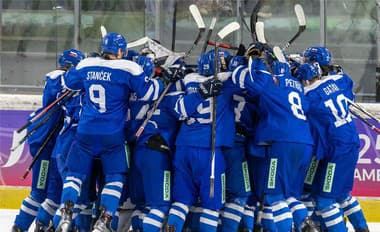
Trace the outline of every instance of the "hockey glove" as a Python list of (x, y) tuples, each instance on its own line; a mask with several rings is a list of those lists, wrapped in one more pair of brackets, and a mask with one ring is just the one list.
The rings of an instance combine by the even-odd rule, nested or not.
[(245, 56), (246, 54), (247, 58), (251, 57), (256, 58), (256, 57), (260, 57), (262, 56), (262, 52), (265, 51), (265, 46), (264, 44), (259, 42), (254, 42), (256, 43), (251, 43), (246, 51)]
[(177, 67), (173, 66), (166, 69), (163, 69), (163, 73), (162, 74), (164, 79), (166, 83), (173, 82), (175, 82), (181, 79), (185, 76), (185, 70), (186, 70), (184, 66), (180, 65)]
[(207, 99), (207, 98), (216, 96), (220, 94), (222, 90), (222, 83), (220, 80), (210, 79), (200, 84), (199, 83), (199, 88), (198, 90), (203, 99)]

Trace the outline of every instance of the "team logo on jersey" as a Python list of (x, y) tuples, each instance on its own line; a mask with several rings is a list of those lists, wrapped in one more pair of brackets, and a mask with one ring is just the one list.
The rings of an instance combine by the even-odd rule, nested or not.
[(226, 200), (226, 182), (225, 173), (222, 173), (221, 176), (221, 183), (222, 191), (221, 195), (222, 193), (221, 200), (223, 204), (224, 204)]
[(170, 188), (171, 190), (171, 175), (170, 171), (166, 170), (164, 172), (163, 192), (163, 200), (166, 201), (170, 201), (171, 197)]
[(47, 179), (48, 169), (49, 165), (49, 161), (47, 160), (42, 160), (41, 163), (38, 179), (37, 186), (38, 189), (44, 189), (46, 185)]
[(311, 185), (313, 182), (317, 169), (319, 161), (317, 160), (316, 160), (315, 156), (313, 156), (309, 166), (308, 170), (304, 183)]
[(278, 160), (277, 158), (272, 158), (270, 161), (270, 166), (268, 180), (267, 188), (270, 189), (275, 189), (276, 183), (276, 176)]
[(324, 183), (323, 187), (323, 191), (326, 192), (331, 192), (334, 178), (335, 166), (337, 165), (334, 163), (328, 163), (326, 171)]
[(247, 192), (251, 191), (250, 181), (248, 169), (248, 165), (246, 161), (242, 163), (242, 168), (244, 181), (245, 191)]

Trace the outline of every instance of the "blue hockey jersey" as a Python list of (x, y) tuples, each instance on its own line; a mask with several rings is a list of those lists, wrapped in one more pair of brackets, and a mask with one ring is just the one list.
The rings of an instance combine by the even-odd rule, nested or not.
[(243, 66), (238, 67), (233, 73), (233, 81), (243, 88), (248, 90), (249, 95), (256, 99), (258, 104), (258, 112), (259, 120), (255, 132), (254, 144), (259, 145), (269, 144), (275, 141), (286, 142), (291, 142), (309, 144), (313, 144), (309, 124), (306, 117), (306, 112), (308, 108), (308, 103), (304, 98), (303, 87), (297, 79), (289, 75), (277, 77), (277, 85), (261, 58), (257, 59), (252, 62), (248, 68)]
[[(201, 101), (198, 105), (196, 111), (193, 115), (187, 115), (188, 119), (182, 124), (177, 136), (176, 143), (177, 146), (211, 147), (212, 117), (212, 104), (213, 98), (209, 98)], [(223, 82), (223, 86), (222, 93), (216, 97), (216, 146), (225, 146), (230, 147), (233, 145), (235, 133), (235, 127), (233, 106), (232, 102), (234, 93), (238, 92), (238, 90), (232, 82), (230, 76), (231, 76), (231, 72), (218, 73), (218, 79)], [(186, 95), (198, 93), (199, 84), (213, 77), (205, 77), (197, 73), (191, 73), (186, 75), (184, 79), (185, 89)], [(176, 110), (180, 112), (183, 106), (179, 105)]]
[(349, 111), (349, 105), (346, 99), (354, 100), (354, 95), (352, 91), (353, 86), (353, 82), (347, 74), (343, 74), (341, 75), (335, 75), (327, 76), (322, 79), (317, 81), (310, 85), (305, 87), (306, 98), (310, 101), (310, 108), (308, 115), (312, 127), (315, 131), (314, 135), (316, 140), (322, 149), (318, 149), (317, 156), (318, 159), (322, 158), (325, 154), (328, 154), (329, 149), (336, 144), (342, 143), (349, 144), (359, 144), (359, 139), (357, 131)]
[(99, 57), (94, 58), (87, 58), (81, 61), (76, 67), (65, 76), (65, 83), (68, 88), (75, 90), (84, 89), (85, 93), (82, 110), (78, 126), (78, 132), (90, 134), (111, 134), (124, 128), (127, 115), (128, 101), (131, 91), (136, 92), (138, 98), (142, 100), (156, 100), (163, 88), (163, 82), (156, 80), (147, 78), (142, 69), (138, 64), (131, 61), (121, 59), (119, 60), (106, 60)]

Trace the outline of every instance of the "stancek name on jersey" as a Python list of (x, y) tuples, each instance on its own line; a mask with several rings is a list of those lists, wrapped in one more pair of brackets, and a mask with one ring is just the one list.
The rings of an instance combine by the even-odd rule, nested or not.
[(110, 80), (112, 73), (110, 72), (106, 72), (102, 71), (98, 72), (93, 71), (89, 71), (88, 73), (87, 71), (87, 80), (94, 80), (107, 81), (111, 81), (111, 78)]

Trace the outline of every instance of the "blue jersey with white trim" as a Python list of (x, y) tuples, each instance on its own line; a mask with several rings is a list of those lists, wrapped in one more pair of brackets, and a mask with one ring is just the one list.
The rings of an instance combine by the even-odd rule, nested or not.
[(75, 90), (84, 89), (85, 93), (83, 103), (83, 107), (78, 126), (78, 132), (90, 134), (110, 134), (118, 131), (124, 128), (127, 115), (128, 101), (131, 91), (136, 92), (138, 98), (142, 100), (156, 100), (163, 88), (162, 82), (152, 79), (148, 79), (145, 75), (142, 69), (137, 63), (123, 59), (109, 60), (98, 57), (94, 58), (87, 58), (83, 60), (71, 71), (65, 77), (65, 83), (68, 88)]
[[(187, 120), (182, 124), (177, 136), (176, 142), (176, 146), (211, 147), (212, 117), (212, 104), (213, 98), (208, 98), (203, 100), (198, 104), (195, 112), (191, 115), (187, 115)], [(225, 146), (230, 147), (233, 145), (235, 132), (234, 114), (232, 101), (233, 101), (232, 95), (238, 91), (234, 84), (232, 82), (230, 77), (232, 73), (228, 72), (218, 73), (218, 77), (223, 83), (222, 93), (216, 97), (216, 146)], [(213, 77), (206, 77), (196, 73), (187, 74), (184, 79), (185, 89), (186, 95), (199, 94), (198, 92), (199, 84)], [(176, 111), (180, 112), (180, 107), (185, 107), (185, 105), (177, 105)]]
[(297, 79), (291, 76), (279, 76), (275, 82), (272, 76), (268, 71), (267, 67), (261, 59), (256, 59), (247, 67), (241, 66), (236, 69), (233, 74), (233, 81), (243, 88), (247, 89), (250, 95), (258, 101), (258, 111), (259, 120), (255, 132), (255, 144), (259, 145), (262, 144), (264, 145), (275, 141), (300, 143), (309, 144), (313, 144), (308, 121), (305, 114), (308, 108), (308, 102), (304, 99), (303, 87)]
[[(172, 87), (168, 92), (160, 103), (145, 127), (137, 142), (139, 144), (144, 144), (152, 135), (160, 133), (170, 148), (174, 149), (174, 141), (181, 121), (186, 120), (188, 116), (194, 112), (200, 101), (203, 100), (199, 93), (187, 96), (184, 91), (177, 91), (177, 88)], [(141, 101), (137, 99), (135, 94), (131, 94), (128, 124), (132, 129), (133, 127), (132, 133), (127, 133), (129, 141), (133, 141), (136, 132), (145, 119), (148, 111), (152, 106), (152, 102)]]
[(347, 74), (341, 75), (333, 75), (327, 76), (322, 79), (317, 81), (310, 85), (305, 87), (305, 93), (307, 98), (310, 102), (310, 109), (308, 113), (308, 117), (313, 130), (315, 130), (316, 139), (323, 148), (318, 151), (317, 158), (321, 158), (333, 147), (337, 144), (355, 144), (359, 145), (359, 139), (357, 131), (349, 110), (349, 105), (346, 99), (354, 100), (354, 95), (352, 91), (353, 86), (353, 82)]
[[(56, 100), (56, 99), (63, 90), (62, 81), (63, 76), (66, 72), (63, 70), (55, 70), (46, 74), (45, 81), (45, 85), (43, 90), (42, 99), (42, 106), (37, 110), (30, 115), (29, 119), (30, 119), (40, 112), (46, 107)], [(34, 133), (32, 133), (28, 140), (29, 145), (36, 143), (42, 143), (45, 139), (49, 133), (59, 121), (62, 117), (62, 110), (59, 108), (44, 122), (42, 126), (37, 129)], [(43, 120), (45, 120), (45, 117), (48, 117), (48, 114), (54, 110), (54, 107), (58, 107), (58, 104), (52, 108), (39, 119), (32, 123), (27, 129), (29, 133), (32, 130)]]

